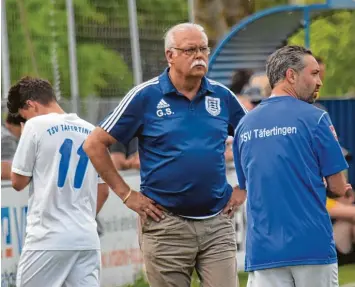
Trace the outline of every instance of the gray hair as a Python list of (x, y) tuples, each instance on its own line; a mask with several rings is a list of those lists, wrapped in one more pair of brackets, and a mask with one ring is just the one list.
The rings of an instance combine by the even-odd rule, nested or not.
[(192, 29), (196, 29), (200, 31), (203, 35), (204, 36), (207, 43), (208, 43), (208, 37), (203, 27), (200, 25), (193, 23), (185, 22), (187, 23), (184, 23), (178, 24), (170, 28), (165, 34), (164, 39), (165, 47), (165, 51), (175, 46), (175, 40), (174, 36), (176, 32), (180, 31), (184, 31)]
[(311, 51), (303, 47), (299, 46), (284, 46), (273, 53), (269, 57), (266, 64), (266, 70), (267, 76), (269, 80), (271, 88), (274, 88), (275, 84), (284, 79), (286, 75), (286, 71), (290, 68), (298, 72), (305, 68), (304, 59), (304, 55), (312, 55)]

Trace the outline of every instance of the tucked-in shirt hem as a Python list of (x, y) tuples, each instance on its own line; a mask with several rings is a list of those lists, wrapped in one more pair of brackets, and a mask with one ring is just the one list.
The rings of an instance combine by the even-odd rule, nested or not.
[(223, 209), (214, 214), (205, 216), (188, 216), (178, 215), (178, 216), (188, 219), (202, 220), (207, 219), (214, 217), (218, 215), (222, 212)]

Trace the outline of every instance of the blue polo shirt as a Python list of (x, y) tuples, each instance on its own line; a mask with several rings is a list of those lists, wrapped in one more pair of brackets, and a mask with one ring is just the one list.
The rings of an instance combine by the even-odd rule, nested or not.
[(167, 69), (159, 76), (132, 89), (124, 98), (113, 112), (101, 123), (101, 127), (121, 143), (126, 144), (136, 135), (139, 140), (139, 152), (141, 168), (141, 192), (145, 195), (172, 212), (184, 216), (200, 217), (216, 214), (225, 206), (231, 196), (232, 188), (227, 182), (224, 157), (225, 143), (228, 134), (232, 135), (240, 119), (245, 115), (245, 111), (233, 93), (227, 88), (221, 84), (204, 77), (196, 97), (191, 101), (176, 90), (170, 80)]
[(246, 271), (296, 265), (310, 265), (335, 263), (337, 259), (331, 222), (325, 206), (326, 200), (326, 192), (322, 177), (330, 176), (348, 168), (340, 147), (331, 121), (327, 113), (311, 105), (290, 96), (268, 98), (242, 119), (236, 130), (234, 149), (235, 163), (240, 186), (248, 192), (247, 208)]

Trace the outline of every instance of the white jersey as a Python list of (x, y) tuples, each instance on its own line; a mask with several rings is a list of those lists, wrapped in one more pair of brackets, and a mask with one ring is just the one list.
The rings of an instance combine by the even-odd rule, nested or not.
[(32, 177), (29, 188), (29, 198), (27, 219), (26, 236), (24, 250), (91, 250), (100, 249), (100, 245), (95, 218), (96, 214), (97, 193), (99, 178), (97, 173), (82, 147), (83, 142), (94, 128), (93, 125), (81, 119), (75, 114), (62, 114), (52, 113), (47, 115), (37, 116), (27, 121), (19, 142), (12, 165), (12, 172), (25, 176)]

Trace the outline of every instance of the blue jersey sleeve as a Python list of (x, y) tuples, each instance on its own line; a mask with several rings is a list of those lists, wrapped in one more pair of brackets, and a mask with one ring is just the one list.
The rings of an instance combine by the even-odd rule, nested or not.
[(236, 95), (231, 91), (229, 91), (230, 98), (229, 101), (229, 124), (230, 128), (229, 131), (229, 135), (234, 136), (234, 132), (240, 120), (247, 112), (246, 108), (244, 107), (238, 99)]
[(111, 113), (101, 122), (100, 127), (106, 131), (118, 141), (126, 145), (137, 135), (139, 130), (143, 124), (143, 97), (141, 93), (134, 88), (130, 92), (129, 91), (112, 113)]
[(243, 171), (241, 163), (242, 159), (241, 160), (240, 146), (239, 146), (241, 141), (240, 140), (240, 133), (238, 132), (239, 128), (239, 125), (235, 132), (235, 135), (233, 145), (233, 154), (235, 167), (240, 188), (245, 190), (246, 188), (246, 180), (245, 175)]
[(347, 164), (338, 141), (336, 133), (329, 116), (327, 113), (324, 113), (319, 120), (317, 128), (315, 134), (315, 152), (317, 156), (321, 171), (323, 177), (328, 176), (335, 174), (344, 170), (348, 168)]

